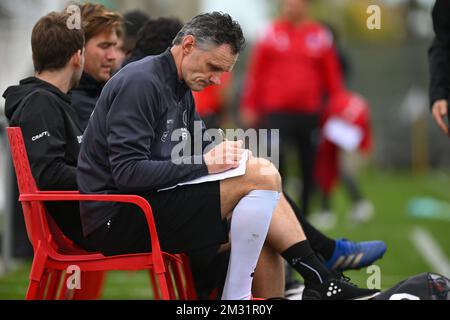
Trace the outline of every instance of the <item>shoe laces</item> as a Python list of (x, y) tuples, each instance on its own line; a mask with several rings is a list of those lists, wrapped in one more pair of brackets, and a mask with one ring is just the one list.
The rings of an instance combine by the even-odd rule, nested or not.
[(358, 286), (352, 282), (350, 277), (346, 276), (341, 272), (339, 271), (335, 271), (335, 273), (337, 277), (338, 280), (351, 286), (356, 287)]

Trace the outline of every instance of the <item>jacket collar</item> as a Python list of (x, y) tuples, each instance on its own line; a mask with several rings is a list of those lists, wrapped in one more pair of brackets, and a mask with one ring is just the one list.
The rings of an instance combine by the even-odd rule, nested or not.
[(80, 80), (80, 83), (78, 87), (73, 90), (78, 91), (84, 91), (93, 96), (99, 96), (105, 84), (94, 79), (92, 76), (85, 72), (84, 71)]
[(182, 79), (181, 81), (178, 77), (178, 72), (174, 58), (170, 49), (169, 47), (162, 55), (168, 64), (169, 68), (168, 77), (170, 85), (171, 83), (171, 88), (176, 96), (179, 100), (186, 95), (186, 94), (190, 89)]

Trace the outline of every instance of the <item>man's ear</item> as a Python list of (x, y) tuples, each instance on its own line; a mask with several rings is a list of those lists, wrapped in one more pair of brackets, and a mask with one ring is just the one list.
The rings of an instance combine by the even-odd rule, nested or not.
[(182, 44), (183, 54), (186, 55), (190, 54), (193, 50), (196, 45), (196, 41), (195, 37), (191, 35), (186, 35), (188, 36), (185, 36), (182, 42)]
[(74, 53), (70, 61), (72, 65), (75, 69), (80, 69), (78, 68), (83, 67), (84, 55), (84, 49), (81, 49)]

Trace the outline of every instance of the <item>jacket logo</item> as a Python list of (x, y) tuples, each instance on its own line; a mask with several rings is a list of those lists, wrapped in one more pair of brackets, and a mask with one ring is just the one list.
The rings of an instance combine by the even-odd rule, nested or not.
[(167, 125), (166, 130), (162, 135), (161, 140), (162, 142), (166, 142), (168, 137), (170, 133), (173, 128), (174, 124), (174, 120), (173, 119), (169, 119), (168, 121), (167, 119)]
[(181, 135), (182, 141), (187, 141), (189, 138), (189, 131), (185, 128), (181, 128)]
[(305, 38), (306, 45), (311, 54), (317, 54), (332, 47), (333, 43), (333, 37), (330, 31), (320, 31), (316, 33), (311, 33), (307, 35), (306, 40)]
[(34, 142), (46, 136), (49, 137), (51, 136), (49, 132), (47, 131), (45, 131), (41, 133), (32, 137), (32, 141)]
[(81, 144), (83, 140), (83, 135), (79, 136), (77, 136), (78, 143)]

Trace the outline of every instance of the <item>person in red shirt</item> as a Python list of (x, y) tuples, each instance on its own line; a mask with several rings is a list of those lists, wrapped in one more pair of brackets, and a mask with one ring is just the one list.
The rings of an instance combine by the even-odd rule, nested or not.
[(374, 212), (373, 206), (369, 201), (365, 200), (352, 172), (341, 162), (341, 157), (359, 151), (360, 154), (369, 154), (372, 149), (372, 134), (370, 122), (370, 108), (367, 100), (357, 93), (349, 91), (342, 91), (331, 99), (321, 119), (322, 126), (321, 139), (318, 149), (314, 175), (317, 186), (322, 196), (322, 207), (320, 212), (312, 216), (313, 224), (323, 229), (332, 229), (336, 222), (336, 216), (331, 214), (330, 201), (331, 195), (337, 183), (341, 180), (350, 196), (353, 206), (350, 217), (354, 223), (364, 222), (371, 218)]
[(326, 27), (310, 18), (308, 14), (308, 0), (281, 0), (281, 14), (265, 32), (254, 48), (251, 56), (249, 68), (244, 87), (241, 109), (242, 120), (247, 127), (256, 127), (272, 129), (280, 129), (280, 172), (284, 178), (285, 174), (282, 156), (288, 143), (296, 145), (300, 155), (303, 184), (301, 195), (301, 206), (304, 213), (308, 214), (309, 200), (313, 185), (313, 177), (315, 157), (319, 133), (319, 117), (324, 101), (324, 96), (331, 97), (341, 91), (344, 86), (340, 64), (337, 57), (332, 34)]

